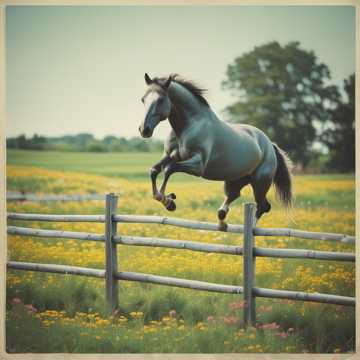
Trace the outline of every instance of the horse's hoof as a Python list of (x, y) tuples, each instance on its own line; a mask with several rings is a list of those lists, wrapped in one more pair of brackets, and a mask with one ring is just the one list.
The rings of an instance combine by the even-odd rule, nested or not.
[(166, 209), (169, 211), (175, 211), (176, 209), (176, 205), (174, 201), (172, 200), (170, 200), (166, 206)]
[(220, 221), (222, 222), (219, 222), (219, 231), (223, 231), (226, 232), (228, 227), (227, 223), (223, 222), (225, 221)]
[(176, 197), (175, 193), (171, 193), (167, 196), (170, 198), (174, 200), (176, 199)]
[(218, 218), (220, 221), (225, 219), (226, 215), (227, 214), (225, 210), (221, 209), (219, 209), (218, 212)]

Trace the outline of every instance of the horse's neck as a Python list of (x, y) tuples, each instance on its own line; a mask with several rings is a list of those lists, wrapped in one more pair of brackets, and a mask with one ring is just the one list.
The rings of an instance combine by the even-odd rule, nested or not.
[(202, 104), (186, 89), (182, 86), (174, 82), (169, 86), (169, 96), (172, 103), (172, 109), (171, 113), (169, 117), (169, 121), (175, 133), (178, 137), (182, 134), (184, 130), (190, 127), (194, 124), (194, 118), (204, 112), (204, 108)]

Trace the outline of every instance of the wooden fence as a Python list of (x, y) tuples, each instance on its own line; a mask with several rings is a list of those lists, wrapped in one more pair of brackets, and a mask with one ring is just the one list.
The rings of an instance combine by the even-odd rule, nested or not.
[(81, 194), (83, 195), (74, 194), (66, 195), (62, 194), (58, 195), (54, 194), (45, 194), (41, 195), (29, 193), (15, 192), (6, 192), (6, 201), (29, 201), (40, 202), (45, 201), (43, 202), (60, 201), (82, 201), (99, 200), (103, 200), (106, 198), (102, 195), (98, 194)]
[[(62, 265), (44, 264), (8, 261), (7, 267), (11, 269), (79, 275), (104, 278), (106, 283), (106, 298), (109, 312), (114, 311), (118, 306), (118, 280), (142, 282), (223, 293), (242, 294), (245, 302), (243, 318), (245, 325), (250, 324), (254, 325), (256, 320), (256, 310), (255, 301), (256, 297), (279, 298), (351, 306), (355, 306), (355, 298), (344, 296), (296, 291), (280, 290), (255, 287), (255, 263), (256, 257), (297, 258), (355, 262), (355, 254), (301, 249), (276, 249), (255, 247), (255, 236), (283, 236), (309, 239), (334, 241), (346, 243), (355, 243), (355, 237), (346, 235), (329, 233), (311, 232), (290, 229), (268, 228), (258, 228), (254, 226), (254, 218), (255, 204), (251, 203), (244, 204), (244, 225), (228, 225), (227, 232), (243, 234), (243, 241), (242, 246), (235, 246), (149, 237), (123, 236), (117, 232), (117, 223), (139, 223), (158, 224), (210, 231), (218, 231), (218, 224), (181, 219), (156, 216), (116, 215), (118, 197), (112, 193), (106, 196), (105, 215), (56, 215), (7, 213), (8, 220), (68, 222), (96, 222), (105, 223), (105, 234), (38, 229), (8, 226), (7, 230), (8, 234), (53, 238), (67, 238), (91, 241), (98, 241), (105, 242), (106, 261), (104, 270)], [(131, 272), (119, 271), (117, 261), (117, 248), (119, 244), (168, 248), (243, 256), (243, 286), (228, 285)]]

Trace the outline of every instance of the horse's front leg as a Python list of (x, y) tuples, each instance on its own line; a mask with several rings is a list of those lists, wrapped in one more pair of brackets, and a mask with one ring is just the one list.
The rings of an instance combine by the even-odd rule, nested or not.
[(150, 174), (152, 185), (153, 198), (161, 202), (165, 201), (164, 200), (164, 195), (161, 194), (158, 190), (156, 181), (157, 177), (162, 170), (173, 161), (169, 155), (165, 155), (163, 158), (150, 169)]
[(165, 196), (165, 191), (169, 178), (173, 173), (178, 172), (183, 172), (187, 173), (191, 175), (200, 176), (203, 174), (204, 167), (204, 163), (203, 158), (200, 153), (196, 153), (190, 158), (186, 160), (178, 162), (173, 162), (166, 166), (164, 170), (164, 179), (162, 184), (160, 188), (160, 192), (164, 197), (165, 201), (163, 202), (165, 206), (169, 211), (173, 211), (176, 209), (176, 205), (174, 201), (175, 197), (171, 197), (172, 194)]

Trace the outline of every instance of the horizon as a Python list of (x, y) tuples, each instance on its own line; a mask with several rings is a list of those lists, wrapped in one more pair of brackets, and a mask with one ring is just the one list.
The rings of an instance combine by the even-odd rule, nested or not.
[[(223, 109), (236, 100), (229, 92), (221, 89), (221, 83), (225, 78), (226, 67), (237, 57), (267, 42), (276, 41), (283, 45), (291, 41), (299, 41), (302, 49), (313, 50), (318, 59), (329, 67), (332, 77), (330, 82), (342, 89), (344, 79), (355, 71), (355, 6), (249, 6), (239, 5), (235, 6), (45, 6), (6, 6), (6, 106), (7, 112), (6, 137), (15, 137), (23, 134), (31, 138), (35, 132), (38, 136), (55, 137), (85, 133), (93, 134), (97, 140), (109, 135), (126, 138), (139, 137), (138, 128), (143, 116), (143, 106), (139, 100), (145, 91), (144, 73), (148, 72), (151, 77), (176, 72), (208, 89), (206, 96), (213, 110), (222, 118)], [(170, 129), (168, 122), (162, 122), (155, 131), (154, 140), (163, 140)]]

